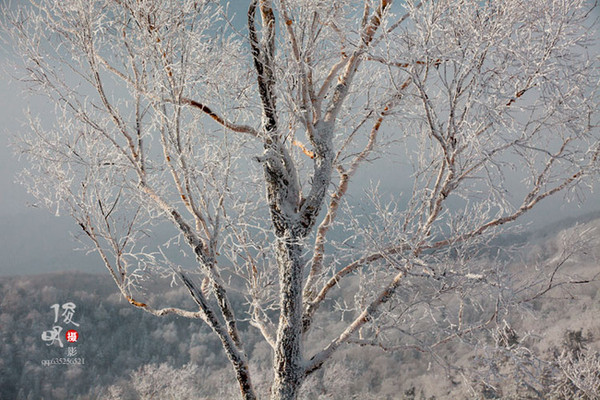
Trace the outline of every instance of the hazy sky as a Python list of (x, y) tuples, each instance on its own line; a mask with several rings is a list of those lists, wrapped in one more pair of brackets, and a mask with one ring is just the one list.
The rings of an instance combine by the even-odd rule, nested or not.
[[(70, 232), (79, 234), (76, 224), (67, 216), (56, 217), (46, 209), (33, 207), (34, 198), (26, 193), (26, 189), (15, 182), (17, 173), (24, 167), (23, 160), (19, 161), (8, 146), (13, 137), (26, 129), (22, 123), (25, 119), (22, 111), (29, 107), (34, 114), (51, 112), (52, 107), (41, 98), (28, 98), (20, 85), (12, 81), (7, 73), (7, 54), (3, 51), (0, 55), (0, 62), (4, 68), (0, 84), (0, 275), (25, 274), (63, 270), (78, 270), (104, 272), (103, 268), (96, 255), (73, 251), (79, 244), (72, 239)], [(599, 185), (595, 194), (590, 196), (580, 208), (575, 204), (563, 205), (560, 198), (545, 201), (527, 217), (538, 227), (554, 222), (566, 217), (580, 216), (600, 209)], [(385, 186), (392, 186), (394, 182), (400, 186), (404, 183), (401, 178), (391, 175), (394, 169), (381, 162), (377, 165), (382, 170)], [(235, 9), (247, 2), (235, 1)]]

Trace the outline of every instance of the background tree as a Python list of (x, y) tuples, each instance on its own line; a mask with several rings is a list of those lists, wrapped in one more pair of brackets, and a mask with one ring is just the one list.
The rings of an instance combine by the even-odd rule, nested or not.
[[(22, 80), (49, 97), (58, 112), (54, 129), (31, 117), (30, 132), (20, 136), (19, 148), (32, 162), (23, 177), (32, 193), (49, 208), (72, 215), (106, 266), (118, 288), (131, 304), (156, 315), (176, 314), (205, 321), (220, 339), (246, 400), (256, 398), (239, 321), (250, 321), (273, 349), (272, 399), (295, 399), (302, 383), (341, 347), (350, 343), (379, 346), (389, 350), (417, 349), (435, 354), (435, 348), (452, 340), (474, 341), (474, 331), (502, 324), (502, 311), (516, 299), (509, 277), (498, 264), (484, 258), (486, 245), (510, 222), (516, 220), (547, 197), (561, 193), (575, 199), (599, 172), (598, 91), (598, 58), (591, 48), (590, 7), (584, 0), (422, 1), (392, 5), (391, 1), (248, 0), (246, 28), (240, 28), (228, 7), (220, 2), (185, 0), (71, 0), (36, 4), (9, 17), (11, 38), (26, 61)], [(407, 195), (351, 188), (351, 177), (378, 157), (389, 161), (411, 188)], [(185, 286), (198, 308), (147, 304), (142, 288), (150, 276), (171, 275)], [(346, 325), (334, 337), (318, 338), (319, 310), (339, 314)], [(245, 302), (234, 304), (230, 292), (242, 292)]]

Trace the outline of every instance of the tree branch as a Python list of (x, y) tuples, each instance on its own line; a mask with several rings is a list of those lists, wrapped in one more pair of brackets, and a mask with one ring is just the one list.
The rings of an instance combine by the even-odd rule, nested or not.
[(219, 272), (216, 267), (216, 260), (211, 254), (207, 246), (193, 231), (193, 230), (177, 210), (169, 205), (155, 192), (148, 186), (143, 184), (142, 189), (147, 193), (175, 224), (182, 233), (185, 240), (192, 249), (201, 267), (206, 273), (210, 280), (213, 292), (217, 299), (218, 304), (229, 331), (229, 334), (239, 348), (243, 348), (237, 327), (236, 319), (223, 282)]
[(324, 246), (328, 230), (332, 225), (335, 218), (342, 198), (345, 194), (348, 188), (350, 180), (355, 173), (359, 166), (366, 158), (373, 149), (375, 145), (378, 131), (384, 118), (385, 114), (389, 109), (390, 103), (383, 108), (383, 110), (371, 130), (368, 141), (365, 147), (354, 159), (346, 171), (340, 166), (338, 167), (341, 177), (338, 188), (331, 197), (330, 203), (325, 217), (318, 228), (314, 246), (310, 272), (307, 279), (304, 289), (304, 295), (305, 301), (312, 301), (314, 296), (313, 290), (313, 286), (319, 274), (321, 273), (324, 253)]
[(193, 298), (205, 315), (209, 325), (218, 336), (222, 343), (224, 349), (236, 373), (240, 388), (245, 400), (255, 400), (256, 398), (249, 374), (247, 358), (238, 346), (234, 338), (224, 329), (212, 310), (201, 290), (198, 290), (191, 280), (185, 276), (180, 269), (177, 273)]
[(309, 361), (305, 370), (307, 375), (319, 369), (327, 359), (331, 357), (339, 347), (343, 344), (361, 327), (375, 316), (377, 312), (377, 308), (382, 304), (387, 302), (391, 297), (400, 284), (405, 275), (404, 271), (400, 271), (386, 287), (371, 302), (338, 337), (331, 341), (324, 349), (313, 356)]
[(245, 133), (249, 134), (254, 137), (259, 137), (259, 133), (253, 128), (249, 126), (245, 125), (240, 125), (234, 124), (226, 120), (217, 114), (211, 109), (207, 106), (194, 100), (185, 97), (181, 99), (181, 103), (188, 105), (200, 110), (210, 116), (214, 120), (224, 127), (232, 131), (240, 133)]
[(254, 137), (259, 137), (259, 133), (253, 127), (246, 125), (241, 125), (235, 124), (229, 121), (215, 112), (208, 106), (195, 100), (185, 97), (183, 97), (178, 101), (174, 99), (166, 99), (151, 93), (143, 89), (131, 79), (108, 63), (102, 56), (95, 54), (95, 56), (105, 67), (108, 70), (128, 84), (138, 92), (151, 99), (156, 101), (167, 102), (173, 104), (182, 104), (190, 106), (203, 112), (209, 116), (218, 123), (224, 127), (234, 132), (249, 134)]

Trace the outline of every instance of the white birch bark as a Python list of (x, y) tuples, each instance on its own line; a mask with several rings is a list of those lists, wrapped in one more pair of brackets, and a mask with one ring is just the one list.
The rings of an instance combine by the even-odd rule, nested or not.
[[(600, 137), (598, 130), (598, 58), (591, 44), (589, 5), (582, 0), (428, 1), (393, 4), (388, 0), (336, 1), (248, 0), (246, 28), (235, 26), (227, 8), (213, 2), (150, 0), (71, 0), (63, 2), (43, 2), (20, 14), (8, 16), (6, 29), (25, 61), (22, 80), (48, 95), (58, 111), (58, 129), (51, 129), (32, 118), (30, 133), (21, 136), (20, 148), (33, 162), (26, 176), (30, 191), (46, 206), (71, 214), (105, 265), (120, 292), (134, 306), (158, 316), (173, 314), (204, 321), (219, 338), (245, 399), (296, 400), (308, 375), (323, 367), (338, 349), (350, 344), (371, 345), (387, 350), (413, 348), (433, 354), (437, 346), (492, 327), (506, 301), (498, 288), (505, 284), (485, 275), (494, 269), (478, 263), (479, 248), (546, 198), (559, 194), (577, 195), (599, 175)], [(413, 187), (401, 203), (397, 192), (387, 204), (379, 192), (368, 193), (373, 205), (357, 213), (353, 203), (362, 193), (352, 179), (378, 157), (390, 160)], [(256, 393), (239, 321), (248, 319), (274, 351), (271, 393)], [(137, 290), (146, 274), (169, 275), (186, 288), (198, 308), (156, 307)], [(348, 323), (319, 349), (305, 347), (326, 301), (344, 298), (354, 303), (340, 313)], [(493, 304), (474, 320), (468, 320), (465, 299), (483, 292), (489, 289), (481, 304)], [(178, 236), (161, 243), (148, 239), (160, 224), (175, 230)], [(229, 281), (244, 295), (248, 308), (234, 309)], [(168, 250), (176, 245), (194, 266), (184, 265)], [(514, 195), (506, 182), (515, 171), (520, 173)], [(455, 311), (449, 298), (461, 305)], [(378, 170), (368, 177), (378, 180)]]

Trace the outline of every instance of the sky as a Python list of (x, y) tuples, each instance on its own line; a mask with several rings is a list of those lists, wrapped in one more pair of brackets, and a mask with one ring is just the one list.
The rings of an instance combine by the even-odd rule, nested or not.
[[(63, 215), (58, 217), (46, 209), (35, 206), (35, 199), (27, 193), (26, 189), (16, 182), (18, 173), (26, 166), (25, 161), (19, 159), (9, 145), (19, 133), (27, 129), (24, 124), (24, 110), (28, 108), (35, 114), (49, 115), (53, 110), (52, 106), (43, 99), (29, 96), (20, 84), (9, 76), (16, 71), (8, 65), (11, 57), (4, 51), (0, 51), (0, 147), (0, 275), (11, 275), (41, 273), (65, 270), (75, 270), (102, 273), (104, 268), (96, 255), (86, 254), (82, 251), (73, 251), (81, 245), (73, 238), (73, 234), (79, 234), (77, 225), (67, 216)], [(555, 223), (565, 218), (581, 217), (600, 210), (600, 185), (596, 185), (596, 193), (590, 195), (582, 205), (572, 204), (564, 205), (561, 198), (545, 201), (529, 214), (525, 222), (531, 222), (534, 229)], [(394, 168), (380, 160), (375, 167), (380, 169), (384, 187), (403, 186), (406, 182), (393, 175)], [(239, 8), (241, 1), (236, 1), (233, 8)], [(16, 7), (18, 3), (13, 3), (11, 7)], [(359, 181), (366, 178), (358, 176)]]

